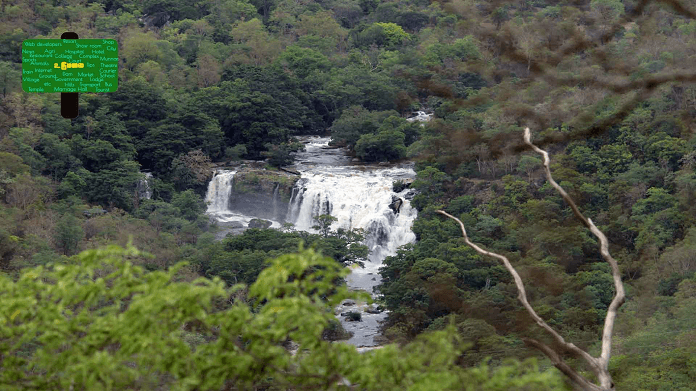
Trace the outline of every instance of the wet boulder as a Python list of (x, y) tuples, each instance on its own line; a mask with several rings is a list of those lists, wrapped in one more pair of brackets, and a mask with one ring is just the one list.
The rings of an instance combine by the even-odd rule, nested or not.
[(248, 226), (250, 228), (254, 228), (265, 229), (269, 228), (272, 224), (272, 222), (270, 221), (259, 219), (253, 219), (249, 221)]
[(346, 321), (358, 321), (358, 322), (362, 321), (362, 316), (360, 312), (358, 312), (350, 311), (352, 312), (348, 312), (346, 317), (345, 318)]
[(365, 310), (366, 313), (373, 314), (378, 314), (383, 312), (384, 310), (384, 308), (380, 305), (374, 306), (376, 305), (369, 305)]
[(404, 198), (410, 201), (414, 198), (417, 193), (417, 191), (413, 189), (410, 189), (404, 196)]
[(389, 206), (390, 210), (391, 208), (395, 214), (398, 214), (402, 205), (403, 205), (403, 201), (400, 197), (392, 196), (392, 201), (390, 205)]

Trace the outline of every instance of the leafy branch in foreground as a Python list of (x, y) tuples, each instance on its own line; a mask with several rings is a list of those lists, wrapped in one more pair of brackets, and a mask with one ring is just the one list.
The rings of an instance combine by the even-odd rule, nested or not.
[[(456, 221), (460, 225), (465, 242), (480, 254), (489, 256), (499, 259), (514, 279), (518, 292), (518, 298), (529, 314), (540, 327), (547, 331), (562, 350), (557, 350), (535, 339), (525, 338), (525, 343), (539, 350), (547, 356), (561, 372), (565, 374), (573, 383), (585, 390), (592, 390), (603, 391), (614, 390), (614, 385), (608, 369), (614, 324), (618, 309), (625, 302), (625, 295), (618, 264), (610, 254), (608, 248), (608, 240), (602, 231), (598, 229), (592, 221), (581, 213), (572, 198), (556, 183), (551, 174), (550, 167), (550, 159), (548, 153), (532, 143), (530, 128), (525, 128), (524, 141), (535, 151), (543, 156), (543, 164), (547, 179), (572, 209), (575, 215), (600, 241), (600, 252), (605, 261), (610, 264), (616, 292), (607, 312), (602, 338), (602, 347), (600, 356), (595, 358), (572, 343), (568, 342), (536, 313), (528, 301), (523, 281), (518, 273), (507, 258), (503, 255), (485, 250), (469, 240), (465, 227), (461, 220), (442, 210), (436, 212)], [(600, 385), (594, 384), (580, 374), (563, 360), (560, 354), (564, 351), (569, 352), (576, 358), (587, 362), (599, 381)]]
[[(352, 345), (322, 341), (321, 334), (333, 318), (331, 308), (347, 297), (369, 299), (367, 295), (349, 292), (345, 286), (335, 286), (332, 282), (349, 271), (330, 258), (324, 257), (310, 249), (275, 258), (249, 289), (250, 298), (261, 304), (252, 311), (247, 304), (237, 301), (227, 308), (219, 309), (215, 305), (244, 287), (241, 283), (227, 290), (220, 279), (199, 279), (191, 283), (175, 281), (181, 263), (167, 271), (147, 272), (129, 262), (127, 258), (144, 255), (130, 245), (125, 249), (115, 246), (83, 252), (72, 258), (73, 263), (24, 270), (16, 282), (0, 274), (0, 388), (8, 390), (31, 389), (155, 389), (162, 386), (176, 390), (232, 390), (262, 387), (273, 389), (365, 389), (510, 390), (521, 389), (552, 390), (564, 388), (562, 378), (553, 370), (540, 372), (534, 361), (509, 362), (492, 370), (486, 365), (465, 369), (455, 363), (463, 349), (455, 327), (422, 336), (402, 349), (393, 344), (361, 355)], [(299, 344), (299, 353), (293, 355), (283, 345), (289, 339)]]

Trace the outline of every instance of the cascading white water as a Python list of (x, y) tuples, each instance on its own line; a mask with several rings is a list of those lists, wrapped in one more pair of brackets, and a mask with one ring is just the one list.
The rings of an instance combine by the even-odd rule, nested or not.
[(230, 197), (232, 190), (233, 178), (236, 171), (220, 170), (215, 173), (215, 174), (208, 186), (205, 202), (208, 204), (207, 214), (212, 215), (227, 212)]
[[(365, 243), (371, 251), (364, 268), (354, 268), (347, 279), (348, 288), (365, 290), (371, 294), (381, 279), (378, 270), (385, 257), (395, 254), (399, 246), (415, 241), (415, 236), (411, 230), (412, 223), (416, 216), (416, 211), (405, 198), (408, 189), (398, 194), (393, 192), (392, 185), (395, 180), (415, 177), (415, 173), (411, 167), (351, 166), (351, 161), (343, 149), (328, 149), (329, 138), (312, 137), (307, 139), (306, 150), (297, 154), (296, 159), (300, 162), (295, 166), (302, 176), (293, 189), (285, 221), (294, 223), (295, 229), (314, 232), (315, 217), (322, 214), (330, 214), (338, 219), (332, 226), (333, 230), (340, 228), (348, 229), (361, 228), (365, 230)], [(246, 216), (229, 209), (235, 171), (218, 171), (210, 183), (206, 199), (209, 205), (207, 213), (221, 222), (248, 221), (254, 216)], [(373, 338), (379, 334), (380, 322), (386, 318), (386, 313), (367, 313), (364, 306), (356, 305), (342, 306), (341, 311), (360, 311), (362, 316), (361, 322), (349, 322), (339, 317), (345, 329), (353, 333), (353, 337), (346, 342), (361, 347), (377, 346)], [(401, 198), (403, 202), (398, 213), (389, 208), (395, 196)], [(277, 186), (274, 192), (274, 216), (277, 210), (276, 200)], [(272, 227), (280, 227), (280, 222), (274, 221)]]
[(138, 193), (138, 197), (143, 200), (147, 199), (151, 199), (152, 193), (150, 183), (153, 177), (151, 173), (143, 173), (145, 177), (138, 181), (136, 188)]
[[(297, 170), (302, 174), (302, 178), (296, 185), (297, 191), (293, 191), (286, 220), (294, 224), (297, 230), (313, 231), (314, 217), (323, 214), (330, 214), (338, 220), (331, 225), (333, 230), (340, 228), (348, 229), (361, 228), (365, 230), (365, 243), (371, 252), (364, 268), (354, 268), (347, 279), (348, 288), (364, 290), (374, 295), (374, 289), (382, 280), (378, 272), (384, 258), (395, 254), (398, 247), (416, 240), (411, 228), (417, 213), (405, 196), (408, 190), (396, 194), (392, 189), (394, 180), (416, 177), (411, 167), (352, 166), (343, 150), (327, 149), (328, 138), (311, 137), (305, 151), (298, 154)], [(380, 322), (386, 318), (386, 313), (367, 313), (364, 306), (342, 306), (339, 311), (359, 311), (363, 319), (359, 322), (350, 322), (341, 317), (341, 322), (345, 329), (353, 333), (353, 337), (346, 342), (361, 347), (370, 347), (378, 345), (373, 338), (379, 334)], [(398, 213), (389, 208), (394, 196), (401, 198), (403, 202)]]
[[(365, 243), (369, 248), (370, 254), (364, 268), (354, 268), (346, 280), (350, 289), (360, 289), (372, 293), (375, 286), (379, 284), (381, 279), (378, 270), (384, 258), (395, 254), (398, 247), (415, 240), (415, 236), (411, 230), (411, 225), (416, 216), (416, 211), (406, 199), (397, 215), (390, 207), (393, 195), (392, 184), (395, 177), (409, 174), (410, 169), (386, 169), (367, 172), (346, 172), (340, 173), (330, 168), (302, 172), (304, 181), (302, 190), (295, 196), (289, 209), (290, 221), (294, 223), (296, 229), (311, 231), (314, 224), (313, 218), (322, 214), (329, 214), (339, 219), (332, 225), (332, 229), (342, 228), (346, 229), (361, 228), (365, 230)], [(377, 346), (374, 337), (378, 334), (380, 322), (386, 318), (386, 313), (372, 314), (365, 312), (365, 308), (346, 306), (341, 311), (360, 311), (362, 318), (362, 322), (348, 322), (342, 318), (342, 323), (345, 329), (353, 333), (353, 337), (346, 342), (363, 347)], [(407, 190), (396, 195), (403, 199)]]
[(365, 229), (367, 243), (370, 247), (372, 263), (380, 263), (385, 256), (394, 254), (397, 247), (416, 239), (409, 226), (415, 218), (416, 213), (407, 200), (398, 214), (389, 208), (393, 195), (403, 198), (407, 191), (397, 194), (392, 191), (392, 185), (394, 178), (407, 176), (414, 172), (409, 169), (393, 168), (361, 172), (348, 170), (344, 167), (328, 167), (326, 168), (316, 168), (302, 173), (301, 189), (294, 195), (286, 219), (294, 224), (296, 229), (311, 231), (316, 216), (323, 214), (330, 214), (339, 220), (332, 225), (332, 229), (342, 228), (347, 229), (360, 228)]
[(274, 189), (272, 198), (273, 206), (273, 216), (278, 216), (278, 206), (279, 200), (278, 193), (280, 185), (281, 184), (277, 183)]

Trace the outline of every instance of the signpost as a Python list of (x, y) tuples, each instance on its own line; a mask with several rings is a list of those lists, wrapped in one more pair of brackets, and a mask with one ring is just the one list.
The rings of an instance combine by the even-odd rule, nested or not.
[(116, 41), (112, 39), (77, 39), (78, 35), (72, 31), (61, 34), (61, 39), (33, 39), (25, 40), (22, 45), (22, 87), (25, 92), (61, 92), (61, 115), (66, 118), (76, 118), (79, 113), (78, 100), (80, 92), (115, 92), (118, 87), (118, 46)]

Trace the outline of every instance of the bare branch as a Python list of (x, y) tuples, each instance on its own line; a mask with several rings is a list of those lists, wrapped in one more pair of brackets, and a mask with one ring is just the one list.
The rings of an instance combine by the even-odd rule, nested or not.
[(557, 369), (558, 369), (575, 383), (580, 386), (585, 390), (593, 390), (600, 391), (601, 389), (594, 384), (590, 382), (565, 363), (558, 353), (548, 346), (537, 340), (528, 338), (523, 338), (524, 343), (544, 353), (552, 362)]
[(610, 255), (608, 247), (608, 241), (603, 232), (599, 230), (591, 220), (583, 215), (569, 195), (555, 181), (552, 177), (550, 170), (550, 160), (547, 152), (539, 148), (531, 142), (531, 131), (526, 127), (524, 136), (525, 142), (538, 153), (542, 155), (544, 159), (543, 163), (547, 179), (551, 184), (562, 196), (565, 201), (569, 204), (575, 215), (600, 241), (600, 252), (604, 260), (611, 266), (615, 289), (615, 295), (609, 307), (605, 321), (602, 339), (602, 349), (599, 361), (603, 371), (607, 371), (608, 367), (608, 363), (611, 353), (611, 348), (613, 329), (618, 309), (625, 301), (625, 294), (618, 265), (615, 259)]
[(525, 339), (525, 343), (539, 350), (552, 360), (555, 366), (577, 385), (586, 390), (613, 390), (614, 386), (608, 370), (608, 362), (610, 358), (613, 329), (618, 309), (625, 300), (625, 295), (618, 264), (609, 252), (608, 241), (603, 232), (597, 228), (593, 222), (582, 214), (573, 200), (561, 186), (553, 179), (550, 169), (550, 159), (548, 153), (531, 142), (531, 130), (527, 127), (524, 134), (524, 142), (532, 149), (543, 156), (543, 163), (547, 179), (552, 186), (558, 191), (571, 208), (575, 216), (600, 240), (600, 251), (603, 258), (611, 267), (616, 292), (607, 312), (602, 337), (602, 348), (600, 356), (596, 358), (573, 344), (565, 341), (563, 337), (549, 326), (534, 310), (528, 301), (523, 281), (508, 259), (503, 255), (488, 251), (483, 249), (469, 240), (464, 224), (457, 218), (442, 210), (436, 212), (456, 221), (460, 225), (465, 243), (479, 253), (499, 259), (513, 277), (518, 291), (518, 299), (538, 325), (549, 333), (560, 346), (575, 356), (587, 362), (599, 380), (600, 386), (595, 385), (572, 369), (563, 361), (558, 353), (548, 346), (534, 339)]
[(573, 344), (565, 341), (565, 339), (546, 323), (534, 310), (529, 303), (526, 295), (526, 291), (522, 280), (516, 270), (505, 256), (492, 252), (483, 249), (469, 240), (463, 223), (457, 218), (442, 210), (437, 210), (436, 212), (454, 220), (460, 225), (466, 244), (471, 247), (480, 254), (490, 256), (499, 259), (504, 265), (513, 278), (518, 291), (518, 299), (538, 325), (547, 331), (554, 339), (557, 343), (576, 357), (585, 360), (593, 367), (597, 367), (596, 359), (584, 351)]

